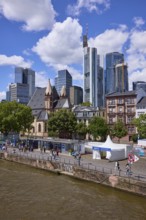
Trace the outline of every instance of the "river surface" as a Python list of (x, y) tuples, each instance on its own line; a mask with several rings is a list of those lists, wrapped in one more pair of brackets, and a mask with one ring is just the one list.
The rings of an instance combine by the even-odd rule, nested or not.
[(79, 180), (67, 176), (54, 174), (49, 172), (10, 162), (0, 160), (0, 220), (100, 220), (104, 219), (109, 220), (146, 220), (146, 198), (113, 189), (109, 187), (105, 187), (97, 184)]

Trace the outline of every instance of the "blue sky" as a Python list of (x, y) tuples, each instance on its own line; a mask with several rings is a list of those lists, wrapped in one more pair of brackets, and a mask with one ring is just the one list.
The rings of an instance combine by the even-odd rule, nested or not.
[(30, 0), (0, 0), (0, 100), (3, 99), (10, 83), (14, 81), (14, 66), (29, 67), (36, 71), (36, 86), (45, 87), (49, 77), (54, 85), (54, 78), (59, 70), (67, 68), (73, 77), (73, 84), (82, 86), (83, 82), (82, 67), (82, 58), (83, 54), (82, 43), (82, 36), (86, 31), (88, 26), (88, 38), (89, 46), (96, 47), (102, 61), (105, 53), (116, 51), (123, 52), (125, 56), (125, 60), (128, 64), (129, 80), (129, 85), (131, 89), (132, 81), (141, 80), (146, 81), (146, 15), (145, 11), (146, 5), (146, 0)]

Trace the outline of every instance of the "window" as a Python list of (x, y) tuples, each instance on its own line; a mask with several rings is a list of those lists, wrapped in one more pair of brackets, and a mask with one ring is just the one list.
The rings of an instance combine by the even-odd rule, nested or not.
[(111, 100), (109, 100), (109, 105), (115, 105), (115, 100), (113, 99)]
[(132, 108), (128, 107), (130, 108), (127, 108), (127, 113), (131, 113), (132, 112)]
[(122, 111), (122, 107), (119, 107), (118, 110), (119, 113), (123, 112)]
[(127, 123), (131, 123), (133, 119), (133, 117), (128, 117), (127, 119)]
[(47, 123), (45, 123), (44, 132), (47, 132)]
[(88, 112), (87, 114), (87, 112), (83, 112), (83, 116), (86, 117), (87, 117)]
[(135, 128), (133, 127), (128, 127), (128, 133), (134, 133), (135, 132)]
[(134, 104), (134, 99), (132, 98), (127, 98), (127, 104)]
[(118, 119), (119, 121), (124, 122), (124, 118), (122, 117), (118, 117)]
[(109, 108), (109, 112), (112, 113), (113, 112), (113, 108)]
[(112, 124), (113, 122), (113, 118), (109, 118), (109, 124)]
[(39, 122), (38, 127), (38, 132), (41, 132), (41, 124)]
[(119, 98), (118, 100), (118, 104), (123, 104), (123, 99)]

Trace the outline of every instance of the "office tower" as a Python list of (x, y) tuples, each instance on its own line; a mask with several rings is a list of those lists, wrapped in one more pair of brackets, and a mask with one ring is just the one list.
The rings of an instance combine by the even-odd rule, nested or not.
[(82, 103), (83, 101), (83, 89), (81, 87), (77, 86), (74, 86), (70, 87), (70, 101), (72, 105), (78, 105)]
[(32, 70), (27, 68), (25, 69), (20, 67), (16, 67), (15, 70), (15, 83), (17, 83), (28, 84), (28, 88), (29, 92), (28, 91), (29, 96), (29, 100), (33, 94), (35, 90), (35, 71)]
[(72, 77), (70, 73), (69, 74), (68, 70), (60, 70), (59, 72), (58, 70), (58, 75), (59, 76), (55, 77), (55, 87), (57, 91), (58, 95), (60, 95), (61, 90), (64, 85), (66, 88), (66, 94), (68, 98), (70, 94), (70, 88), (72, 85)]
[(14, 83), (10, 85), (10, 100), (12, 101), (16, 101), (23, 104), (27, 104), (29, 100), (29, 85), (27, 84), (18, 83)]
[(137, 90), (141, 88), (146, 92), (146, 82), (144, 81), (136, 81), (132, 83), (133, 85), (133, 90)]
[(123, 92), (128, 91), (128, 75), (127, 64), (121, 63), (123, 64), (119, 64), (115, 65), (115, 92)]
[(105, 92), (106, 94), (110, 93), (115, 92), (115, 65), (120, 64), (124, 62), (124, 55), (118, 52), (114, 52), (106, 54), (106, 63), (105, 80)]
[[(10, 90), (8, 91), (6, 91), (6, 101), (12, 101), (10, 99), (11, 95)], [(10, 87), (9, 86), (9, 88), (10, 88)]]
[[(100, 96), (99, 93), (101, 93), (101, 89), (103, 92), (103, 73), (101, 76), (101, 70), (99, 67), (99, 55), (97, 55), (97, 49), (95, 48), (88, 47), (87, 37), (85, 34), (83, 37), (83, 52), (84, 50), (83, 59), (83, 75), (84, 79), (83, 86), (83, 101), (85, 102), (89, 102), (91, 103), (93, 107), (101, 107), (101, 103), (103, 103), (103, 96)], [(100, 88), (99, 86), (100, 84)]]

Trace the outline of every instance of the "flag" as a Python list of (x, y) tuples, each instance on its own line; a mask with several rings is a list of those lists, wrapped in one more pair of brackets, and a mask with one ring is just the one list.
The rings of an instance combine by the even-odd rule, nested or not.
[(137, 162), (139, 159), (135, 154), (134, 157), (134, 162)]

